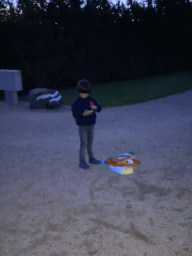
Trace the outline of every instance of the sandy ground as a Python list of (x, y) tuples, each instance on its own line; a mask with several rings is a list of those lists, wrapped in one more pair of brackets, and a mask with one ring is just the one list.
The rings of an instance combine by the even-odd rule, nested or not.
[(169, 256), (173, 255), (184, 256), (192, 256), (192, 90), (184, 93), (136, 105), (103, 109), (97, 116), (93, 148), (95, 157), (100, 160), (119, 154), (134, 151), (135, 155), (143, 164), (136, 167), (131, 175), (121, 175), (102, 165), (92, 165), (89, 170), (79, 169), (79, 148), (80, 144), (78, 130), (70, 108), (67, 106), (59, 110), (30, 110), (27, 102), (19, 102), (17, 106), (12, 106), (0, 101), (0, 241), (0, 256), (58, 256), (71, 255), (82, 256), (86, 255), (133, 256)]

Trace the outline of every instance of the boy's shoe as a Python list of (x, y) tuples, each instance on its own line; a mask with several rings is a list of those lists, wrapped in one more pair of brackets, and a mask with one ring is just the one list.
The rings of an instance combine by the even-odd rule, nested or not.
[(79, 167), (85, 169), (89, 168), (90, 166), (85, 162), (84, 162), (80, 164)]
[(89, 163), (94, 164), (100, 164), (102, 162), (98, 160), (94, 158), (95, 159), (89, 160)]

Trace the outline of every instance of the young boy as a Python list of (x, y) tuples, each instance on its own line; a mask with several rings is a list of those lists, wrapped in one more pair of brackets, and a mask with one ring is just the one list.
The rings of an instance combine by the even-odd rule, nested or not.
[(75, 101), (72, 105), (71, 109), (73, 114), (73, 116), (76, 120), (76, 124), (78, 125), (79, 131), (80, 141), (79, 162), (80, 162), (79, 167), (84, 169), (89, 168), (89, 166), (85, 161), (85, 157), (86, 145), (87, 143), (87, 150), (89, 157), (89, 163), (94, 164), (98, 164), (102, 163), (98, 160), (94, 158), (92, 147), (94, 135), (94, 126), (96, 122), (96, 113), (94, 112), (100, 112), (103, 108), (98, 104), (96, 100), (89, 96), (91, 92), (91, 85), (89, 81), (85, 79), (83, 79), (77, 82), (77, 89), (80, 95)]

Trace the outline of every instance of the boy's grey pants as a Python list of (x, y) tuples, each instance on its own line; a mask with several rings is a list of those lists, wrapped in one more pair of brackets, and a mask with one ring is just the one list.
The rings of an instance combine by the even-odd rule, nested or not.
[(86, 162), (85, 161), (85, 155), (86, 147), (89, 156), (89, 160), (94, 158), (92, 147), (94, 135), (94, 125), (90, 125), (92, 126), (79, 126), (80, 145), (79, 158), (80, 163)]

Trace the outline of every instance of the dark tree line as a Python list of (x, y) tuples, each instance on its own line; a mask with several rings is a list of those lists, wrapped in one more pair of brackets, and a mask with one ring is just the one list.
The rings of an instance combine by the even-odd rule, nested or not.
[(147, 0), (147, 6), (141, 5), (134, 1), (128, 0), (126, 6), (119, 1), (115, 6), (107, 0), (89, 0), (85, 2), (81, 0), (53, 0), (48, 3), (44, 0), (18, 0), (16, 8), (10, 2), (0, 1), (0, 24), (1, 48), (0, 69), (17, 69), (21, 70), (23, 82), (24, 92), (28, 92), (31, 88), (42, 87), (60, 89), (76, 85), (77, 80), (84, 78), (88, 79), (92, 83), (99, 83), (111, 81), (119, 81), (179, 71), (192, 68), (192, 36), (192, 3), (188, 0), (158, 0), (154, 2)]

